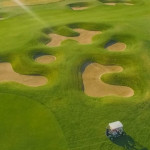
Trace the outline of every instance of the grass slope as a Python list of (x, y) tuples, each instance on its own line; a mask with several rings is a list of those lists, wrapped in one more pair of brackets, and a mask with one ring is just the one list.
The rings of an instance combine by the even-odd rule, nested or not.
[[(24, 115), (27, 114), (30, 118), (27, 123), (33, 125), (31, 113), (30, 112), (34, 111), (38, 113), (42, 110), (46, 113), (43, 115), (50, 115), (52, 111), (61, 128), (54, 132), (50, 130), (46, 131), (44, 124), (51, 125), (51, 119), (35, 116), (42, 126), (35, 128), (41, 134), (39, 129), (43, 128), (44, 136), (48, 139), (51, 135), (55, 137), (57, 132), (63, 133), (64, 139), (66, 139), (68, 145), (68, 149), (72, 150), (121, 150), (126, 148), (131, 149), (134, 144), (137, 150), (145, 149), (146, 150), (150, 149), (150, 144), (149, 140), (150, 134), (150, 124), (149, 120), (150, 112), (150, 95), (149, 91), (150, 87), (149, 81), (150, 69), (149, 71), (150, 61), (150, 27), (150, 0), (134, 1), (135, 5), (131, 6), (127, 6), (120, 4), (113, 6), (107, 6), (99, 1), (93, 0), (94, 1), (86, 0), (83, 2), (89, 2), (90, 9), (82, 11), (72, 11), (68, 5), (78, 1), (72, 0), (67, 0), (62, 2), (44, 5), (33, 6), (29, 8), (36, 13), (45, 23), (44, 25), (19, 8), (11, 8), (8, 12), (15, 15), (8, 19), (0, 21), (0, 55), (0, 60), (11, 62), (15, 71), (24, 74), (38, 74), (46, 76), (49, 80), (48, 85), (37, 88), (31, 88), (15, 83), (6, 83), (0, 84), (0, 93), (6, 93), (0, 97), (4, 98), (1, 101), (1, 108), (8, 108), (0, 113), (1, 122), (5, 124), (0, 130), (5, 136), (0, 144), (6, 143), (8, 145), (9, 135), (7, 129), (9, 116), (14, 115), (14, 124), (19, 121), (24, 121)], [(94, 98), (86, 96), (82, 90), (82, 85), (81, 72), (82, 66), (88, 61), (96, 62), (105, 65), (119, 65), (124, 68), (124, 72), (113, 74), (105, 74), (102, 78), (106, 83), (129, 86), (134, 89), (135, 95), (130, 98), (112, 97)], [(63, 42), (60, 47), (51, 48), (44, 45), (50, 40), (46, 34), (51, 32), (69, 35), (77, 35), (69, 27), (81, 27), (87, 29), (98, 29), (103, 31), (102, 35), (98, 35), (93, 39), (93, 43), (89, 45), (79, 45), (77, 42), (70, 40)], [(105, 129), (108, 123), (117, 120), (122, 121), (126, 131), (129, 136), (128, 141), (124, 140), (123, 143), (113, 143), (106, 138), (105, 133)], [(54, 142), (48, 144), (47, 140), (36, 141), (33, 136), (29, 135), (31, 141), (28, 143), (23, 143), (21, 149), (25, 150), (32, 149), (32, 145), (37, 143), (39, 149), (47, 150), (47, 146), (57, 146)], [(110, 52), (104, 49), (104, 45), (111, 40), (127, 43), (127, 49), (123, 52)], [(37, 64), (34, 60), (34, 56), (41, 53), (46, 54), (51, 54), (57, 57), (56, 61), (48, 65)], [(8, 110), (16, 106), (10, 104), (9, 101), (14, 99), (13, 93), (20, 99), (15, 101), (15, 105), (27, 105), (25, 110), (20, 111), (20, 118), (16, 121), (16, 115), (14, 110), (10, 111)], [(19, 127), (25, 137), (27, 130), (22, 130), (26, 127), (24, 123), (20, 123)], [(36, 100), (44, 106), (31, 107)], [(19, 132), (16, 128), (15, 132), (16, 136), (15, 140), (18, 142), (19, 138)], [(31, 133), (35, 133), (35, 129), (31, 128)], [(10, 150), (16, 150), (16, 147), (11, 147)], [(59, 144), (57, 149), (61, 149), (61, 144)], [(47, 106), (51, 110), (47, 112)], [(10, 125), (9, 130), (14, 129)], [(27, 97), (28, 100), (19, 96)], [(31, 108), (29, 112), (26, 109)], [(8, 93), (13, 95), (7, 95)], [(6, 117), (3, 117), (4, 113)]]

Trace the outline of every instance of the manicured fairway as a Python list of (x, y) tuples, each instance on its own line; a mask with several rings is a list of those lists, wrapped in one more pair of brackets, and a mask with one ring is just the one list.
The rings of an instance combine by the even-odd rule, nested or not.
[[(131, 1), (127, 0), (122, 1), (116, 0), (61, 0), (63, 1), (40, 5), (31, 5), (35, 3), (30, 1), (31, 6), (26, 6), (33, 12), (29, 14), (20, 7), (4, 7), (0, 9), (0, 65), (10, 63), (14, 71), (20, 75), (41, 77), (47, 80), (42, 86), (33, 87), (28, 85), (24, 85), (24, 82), (30, 82), (28, 79), (21, 84), (17, 82), (19, 80), (0, 79), (0, 149), (5, 150), (121, 150), (125, 149), (130, 150), (150, 150), (150, 57), (150, 0), (135, 0)], [(104, 96), (98, 95), (98, 97), (92, 96), (88, 96), (85, 91), (85, 87), (83, 77), (84, 71), (93, 63), (103, 66), (101, 72), (109, 72), (103, 68), (119, 66), (123, 71), (112, 71), (101, 76), (100, 80), (108, 85), (120, 86), (131, 90), (133, 93), (128, 96), (114, 96), (110, 94)], [(119, 120), (123, 123), (127, 136), (114, 142), (110, 141), (105, 135), (105, 130), (108, 123)], [(81, 31), (88, 33), (92, 32), (92, 36), (88, 34), (82, 38)], [(52, 45), (55, 36), (59, 41)], [(115, 5), (108, 5), (105, 3), (115, 3)], [(1, 73), (5, 72), (0, 68)], [(3, 69), (8, 70), (3, 65)], [(93, 81), (96, 78), (92, 77)]]

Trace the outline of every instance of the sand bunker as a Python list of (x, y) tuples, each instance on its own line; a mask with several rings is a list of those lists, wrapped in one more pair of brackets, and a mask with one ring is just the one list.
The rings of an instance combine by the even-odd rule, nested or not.
[(23, 84), (29, 86), (36, 87), (44, 85), (48, 82), (47, 78), (42, 76), (30, 75), (22, 75), (18, 73), (14, 72), (14, 71), (10, 63), (0, 63), (0, 82), (7, 82), (12, 81)]
[(84, 87), (84, 92), (89, 96), (96, 97), (113, 96), (129, 97), (134, 95), (134, 91), (130, 88), (125, 86), (120, 86), (107, 84), (105, 83), (100, 79), (102, 75), (108, 73), (121, 72), (123, 70), (122, 67), (118, 66), (104, 66), (97, 63), (90, 63), (85, 69), (82, 75)]
[(117, 4), (115, 3), (104, 3), (105, 5), (109, 5), (114, 6)]
[(56, 60), (56, 57), (51, 55), (43, 55), (38, 57), (34, 60), (37, 62), (43, 64), (48, 64)]
[(105, 47), (107, 49), (110, 51), (124, 51), (126, 48), (126, 44), (124, 43), (111, 41), (107, 43)]
[(102, 33), (99, 31), (92, 31), (81, 29), (75, 29), (73, 30), (80, 33), (80, 34), (79, 36), (73, 37), (68, 37), (56, 34), (50, 34), (48, 35), (52, 38), (51, 39), (50, 43), (46, 44), (49, 46), (58, 46), (60, 45), (62, 41), (69, 39), (72, 39), (77, 41), (82, 44), (90, 44), (92, 41), (92, 37), (96, 35), (97, 34)]
[(89, 8), (87, 7), (70, 7), (74, 10), (83, 10)]

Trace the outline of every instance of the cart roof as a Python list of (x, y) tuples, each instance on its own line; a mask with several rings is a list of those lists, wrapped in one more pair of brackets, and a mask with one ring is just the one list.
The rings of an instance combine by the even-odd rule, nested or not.
[(118, 128), (122, 128), (123, 126), (121, 122), (120, 121), (116, 121), (116, 122), (109, 123), (109, 126), (111, 130), (117, 129)]

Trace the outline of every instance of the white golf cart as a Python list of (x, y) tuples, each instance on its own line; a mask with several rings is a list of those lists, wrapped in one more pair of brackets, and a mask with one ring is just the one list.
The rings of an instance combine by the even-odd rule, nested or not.
[(106, 129), (106, 136), (111, 140), (113, 140), (118, 137), (125, 135), (125, 132), (123, 130), (123, 125), (120, 121), (116, 121), (116, 122), (109, 123), (108, 127)]

